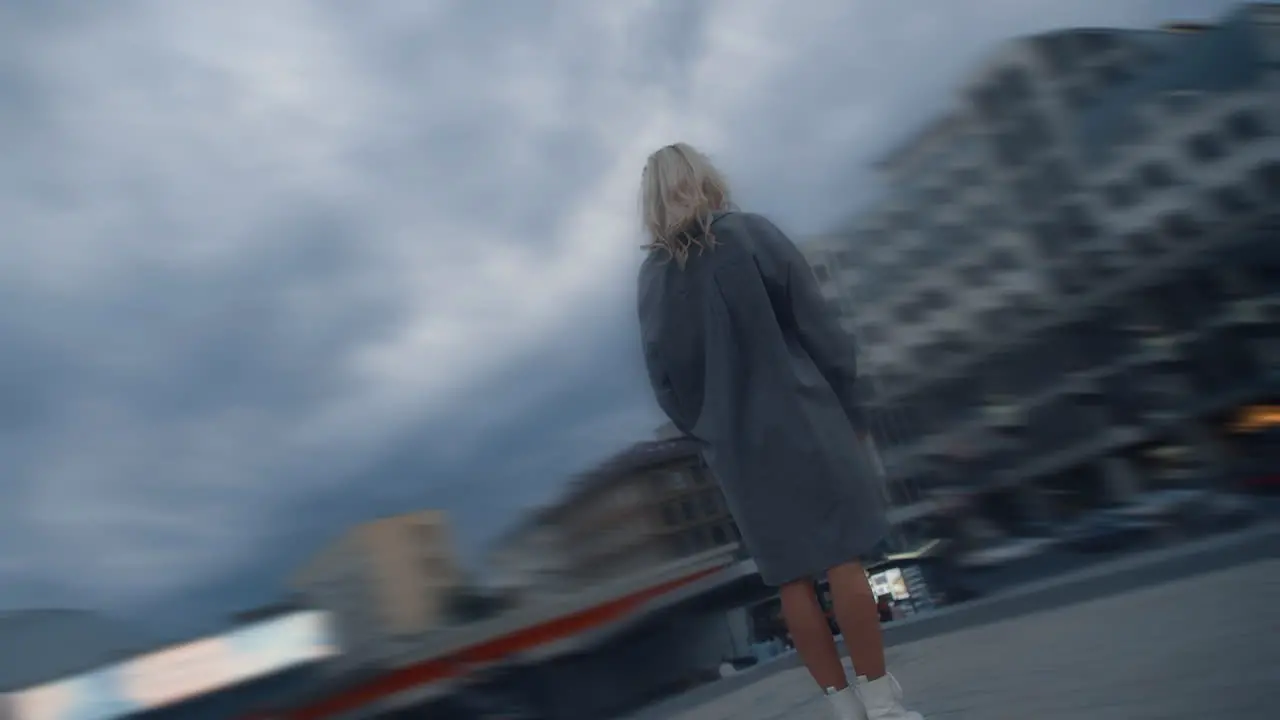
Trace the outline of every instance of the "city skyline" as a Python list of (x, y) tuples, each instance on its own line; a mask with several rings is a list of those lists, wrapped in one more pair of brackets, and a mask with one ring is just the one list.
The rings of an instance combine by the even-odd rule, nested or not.
[(651, 432), (658, 422), (633, 349), (634, 187), (645, 151), (678, 138), (702, 145), (723, 162), (745, 206), (771, 215), (795, 235), (825, 231), (876, 193), (869, 164), (939, 109), (953, 85), (1006, 37), (1075, 25), (1152, 27), (1169, 20), (1213, 20), (1234, 3), (1149, 1), (1084, 8), (1044, 2), (898, 9), (840, 3), (681, 6), (583, 5), (543, 26), (535, 5), (496, 24), (478, 8), (388, 6), (352, 18), (339, 11), (274, 4), (258, 33), (242, 21), (259, 6), (178, 7), (146, 2), (111, 11), (17, 2), (0, 11), (2, 98), (17, 113), (0, 131), (6, 157), (0, 205), (13, 233), (0, 243), (0, 281), (10, 299), (0, 311), (0, 377), (9, 389), (0, 435), (6, 501), (0, 520), (0, 607), (97, 607), (168, 633), (216, 625), (232, 611), (273, 598), (283, 570), (344, 527), (409, 505), (449, 510), (467, 556), (529, 506), (551, 499), (571, 475)]

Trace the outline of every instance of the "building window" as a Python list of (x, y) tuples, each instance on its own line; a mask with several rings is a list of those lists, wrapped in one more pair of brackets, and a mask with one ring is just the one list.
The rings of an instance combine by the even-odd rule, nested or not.
[(690, 522), (694, 520), (696, 515), (694, 505), (687, 497), (680, 502), (681, 515), (681, 519), (686, 522)]
[(1135, 65), (1144, 66), (1148, 66), (1161, 61), (1165, 58), (1164, 54), (1155, 48), (1148, 46), (1137, 45), (1132, 47), (1131, 50)]
[(965, 354), (967, 348), (967, 344), (966, 339), (958, 330), (952, 329), (947, 329), (940, 332), (939, 337), (933, 344), (934, 349), (939, 357), (954, 357)]
[(1061, 222), (1068, 235), (1074, 239), (1082, 239), (1087, 240), (1095, 238), (1098, 234), (1098, 229), (1087, 211), (1081, 206), (1074, 204), (1068, 204), (1061, 207), (1060, 216)]
[(431, 551), (437, 549), (441, 538), (440, 527), (429, 522), (424, 522), (417, 526), (419, 538), (424, 547)]
[(924, 314), (918, 302), (914, 301), (910, 301), (900, 306), (897, 311), (896, 315), (899, 321), (905, 324), (916, 324), (922, 320)]
[(996, 272), (1005, 272), (1010, 271), (1019, 267), (1019, 261), (1015, 252), (1007, 247), (996, 249), (991, 256), (989, 263), (989, 267)]
[(982, 173), (978, 169), (966, 167), (956, 170), (954, 174), (954, 182), (958, 187), (965, 188), (978, 187), (984, 180)]
[(699, 458), (697, 465), (691, 468), (689, 472), (693, 475), (694, 484), (698, 486), (703, 486), (710, 483), (709, 471)]
[(1024, 100), (1030, 96), (1030, 83), (1027, 73), (1019, 68), (1010, 68), (1001, 72), (1000, 77), (1003, 92), (1012, 101)]
[(719, 508), (714, 491), (707, 490), (702, 492), (699, 498), (702, 512), (705, 517), (713, 517), (719, 514)]
[(921, 345), (912, 351), (912, 358), (915, 364), (920, 367), (929, 367), (935, 364), (940, 359), (935, 356), (934, 349), (926, 345)]
[(712, 537), (713, 541), (716, 546), (722, 546), (728, 544), (729, 540), (729, 537), (724, 527), (717, 525), (712, 528)]
[(917, 271), (927, 269), (937, 264), (941, 259), (940, 246), (927, 240), (928, 244), (914, 248), (906, 254), (906, 262)]
[(1080, 48), (1086, 53), (1101, 53), (1113, 49), (1116, 45), (1115, 39), (1105, 31), (1084, 31), (1075, 36)]
[(1029, 148), (1044, 148), (1053, 142), (1052, 133), (1043, 119), (1039, 115), (1028, 114), (1021, 123), (1020, 133), (1024, 144)]
[(1134, 252), (1140, 256), (1151, 256), (1159, 253), (1161, 249), (1161, 244), (1158, 237), (1153, 233), (1146, 231), (1137, 231), (1129, 235), (1127, 239), (1127, 243)]
[(1227, 119), (1226, 124), (1227, 132), (1231, 139), (1238, 142), (1248, 142), (1261, 138), (1267, 134), (1267, 130), (1262, 120), (1255, 112), (1247, 110), (1241, 110), (1231, 114)]
[(1048, 193), (1055, 194), (1062, 194), (1068, 191), (1071, 184), (1070, 173), (1060, 160), (1050, 159), (1043, 164), (1043, 186)]
[(1201, 230), (1198, 222), (1188, 214), (1179, 212), (1166, 217), (1162, 223), (1163, 230), (1172, 238), (1179, 240), (1189, 240), (1200, 236)]
[(1272, 199), (1280, 199), (1280, 162), (1272, 161), (1258, 168), (1254, 173), (1258, 184), (1260, 188), (1266, 196)]
[(1186, 113), (1198, 106), (1202, 95), (1197, 91), (1174, 91), (1165, 95), (1163, 104), (1167, 111), (1174, 114), (1181, 114)]
[(1112, 208), (1119, 209), (1125, 209), (1131, 207), (1137, 203), (1137, 194), (1134, 188), (1129, 184), (1122, 182), (1117, 182), (1109, 185), (1105, 188), (1104, 192), (1107, 202)]
[(1214, 190), (1212, 199), (1213, 205), (1221, 215), (1232, 217), (1250, 211), (1253, 207), (1253, 203), (1246, 193), (1238, 187), (1230, 186)]
[(862, 339), (866, 342), (873, 344), (879, 344), (887, 341), (887, 334), (881, 326), (875, 325), (868, 325), (861, 329)]
[(988, 274), (987, 266), (981, 263), (975, 263), (961, 268), (960, 273), (961, 278), (967, 285), (976, 287), (986, 284), (988, 278)]
[(1040, 39), (1040, 49), (1044, 59), (1053, 73), (1062, 75), (1074, 65), (1070, 45), (1060, 37), (1049, 37)]
[(1054, 273), (1058, 290), (1065, 295), (1073, 295), (1084, 290), (1084, 285), (1080, 276), (1071, 266), (1063, 265), (1057, 269)]
[(826, 265), (814, 265), (814, 272), (815, 276), (819, 282), (825, 283), (831, 281), (831, 275)]
[(1062, 242), (1062, 233), (1056, 225), (1050, 224), (1040, 224), (1033, 232), (1036, 244), (1040, 251), (1047, 256), (1052, 256), (1056, 255)]
[(1216, 137), (1209, 133), (1199, 133), (1191, 138), (1187, 144), (1187, 152), (1190, 158), (1200, 164), (1210, 163), (1221, 159), (1225, 153), (1223, 146)]
[(923, 311), (927, 313), (937, 312), (945, 309), (948, 304), (947, 297), (943, 292), (937, 289), (929, 289), (922, 293), (920, 301)]
[(886, 394), (890, 392), (895, 391), (905, 385), (907, 377), (905, 371), (894, 368), (886, 368), (877, 373), (876, 382), (878, 391)]
[(663, 503), (661, 512), (664, 525), (669, 526), (676, 526), (680, 524), (680, 518), (678, 510), (673, 502)]
[(1097, 74), (1100, 82), (1107, 85), (1119, 85), (1132, 79), (1131, 73), (1125, 68), (1116, 63), (1108, 63), (1098, 69)]
[[(962, 227), (968, 228), (973, 227), (984, 227), (988, 229), (1004, 225), (1004, 217), (999, 207), (989, 202), (973, 208), (970, 221)], [(979, 238), (967, 229), (964, 230), (966, 242), (976, 242)]]
[(1151, 162), (1143, 165), (1139, 170), (1139, 180), (1146, 186), (1152, 189), (1166, 189), (1172, 187), (1175, 183), (1174, 175), (1164, 163)]
[(1025, 209), (1037, 210), (1043, 206), (1046, 200), (1046, 196), (1042, 191), (1041, 184), (1036, 177), (1024, 177), (1017, 182), (1014, 190), (1018, 204)]
[(1139, 143), (1144, 138), (1150, 134), (1150, 130), (1140, 117), (1133, 115), (1128, 115), (1117, 120), (1118, 126), (1118, 131), (1115, 137), (1116, 143)]
[(1073, 109), (1078, 110), (1085, 108), (1091, 101), (1091, 96), (1087, 88), (1081, 85), (1075, 85), (1068, 88), (1065, 92), (1065, 96), (1066, 104)]

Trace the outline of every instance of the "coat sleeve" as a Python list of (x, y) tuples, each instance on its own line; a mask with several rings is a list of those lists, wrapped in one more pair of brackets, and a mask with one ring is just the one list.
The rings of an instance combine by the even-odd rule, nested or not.
[(853, 336), (841, 327), (829, 304), (822, 295), (812, 269), (803, 255), (791, 240), (769, 220), (759, 215), (749, 215), (744, 219), (750, 226), (761, 272), (769, 283), (780, 290), (795, 325), (799, 341), (837, 396), (848, 418), (859, 434), (866, 435), (867, 425), (858, 390), (857, 346)]

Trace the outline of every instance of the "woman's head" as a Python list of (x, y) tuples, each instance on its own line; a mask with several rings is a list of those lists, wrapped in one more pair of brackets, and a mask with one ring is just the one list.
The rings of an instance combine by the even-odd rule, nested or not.
[(727, 208), (730, 203), (729, 189), (723, 177), (706, 156), (687, 144), (677, 143), (660, 148), (648, 158), (642, 177), (641, 210), (644, 228), (648, 238), (646, 249), (665, 252), (683, 266), (692, 246), (700, 250), (715, 245), (709, 226), (714, 212)]

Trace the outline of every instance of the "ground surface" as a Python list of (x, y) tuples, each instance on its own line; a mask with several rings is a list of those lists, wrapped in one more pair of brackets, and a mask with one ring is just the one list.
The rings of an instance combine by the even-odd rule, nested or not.
[[(1280, 717), (1280, 560), (1269, 560), (909, 643), (890, 649), (890, 665), (914, 706), (930, 720), (1155, 720), (1273, 720)], [(827, 718), (825, 702), (802, 668), (781, 672), (673, 716), (673, 720), (817, 720)]]

